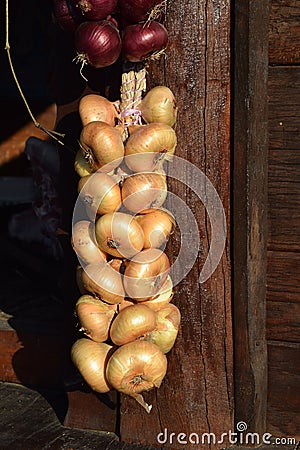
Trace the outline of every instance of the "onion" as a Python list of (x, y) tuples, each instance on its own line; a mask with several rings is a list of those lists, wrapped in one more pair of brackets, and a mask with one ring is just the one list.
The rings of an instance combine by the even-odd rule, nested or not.
[(104, 172), (110, 172), (119, 166), (124, 155), (124, 146), (121, 134), (116, 128), (102, 121), (93, 121), (88, 123), (82, 128), (80, 136), (80, 146), (85, 157), (94, 171), (100, 169)]
[(117, 0), (71, 0), (73, 7), (79, 10), (84, 18), (89, 20), (93, 20), (95, 21), (105, 19), (115, 10), (117, 4)]
[(177, 337), (180, 324), (181, 315), (179, 310), (174, 304), (170, 303), (163, 307), (156, 313), (157, 323), (156, 329), (149, 333), (145, 338), (149, 341), (154, 343), (161, 349), (163, 353), (168, 353), (174, 345)]
[(137, 400), (145, 409), (149, 413), (152, 407), (146, 403), (140, 393), (156, 387), (159, 388), (167, 370), (167, 358), (159, 348), (153, 343), (141, 340), (137, 340), (123, 345), (114, 352), (108, 360), (106, 372), (107, 380), (111, 386), (120, 392), (131, 396)]
[(170, 267), (169, 259), (165, 253), (160, 250), (155, 248), (151, 248), (142, 251), (133, 257), (128, 263), (125, 269), (123, 282), (127, 296), (139, 302), (144, 301), (156, 295), (161, 289), (167, 278)]
[(76, 271), (75, 276), (77, 286), (80, 294), (82, 295), (89, 294), (88, 290), (84, 287), (82, 279), (82, 276), (84, 272), (83, 266), (79, 265), (76, 267)]
[(115, 257), (124, 258), (130, 258), (139, 252), (143, 248), (144, 242), (144, 235), (142, 229), (135, 219), (132, 215), (120, 212), (110, 213), (100, 216), (96, 222), (95, 229), (96, 239), (99, 247), (105, 252)]
[(82, 21), (77, 11), (73, 7), (70, 0), (53, 0), (53, 14), (55, 19), (58, 24), (64, 31), (74, 33), (77, 28), (80, 22)]
[(116, 305), (109, 305), (90, 295), (83, 295), (76, 301), (75, 312), (81, 324), (81, 331), (89, 338), (96, 342), (103, 342), (108, 339), (109, 332), (109, 328), (117, 307)]
[[(121, 16), (131, 23), (136, 23), (144, 21), (149, 17), (152, 9), (157, 5), (164, 3), (162, 0), (119, 0), (118, 4), (120, 11)], [(162, 8), (157, 8), (159, 14)]]
[(89, 22), (84, 22), (79, 25), (75, 33), (75, 38), (74, 43), (77, 54), (76, 61), (82, 63), (82, 69), (85, 64), (89, 64), (95, 68), (101, 68), (109, 66), (117, 60), (121, 51), (122, 43), (118, 29), (108, 20), (101, 20), (103, 21)]
[(136, 216), (136, 219), (141, 226), (143, 230), (144, 234), (144, 248), (149, 248), (153, 247), (160, 248), (166, 245), (167, 242), (176, 225), (175, 219), (168, 210), (164, 209), (153, 209), (148, 211), (147, 210), (147, 214), (143, 214)]
[(100, 264), (91, 264), (87, 265), (82, 273), (82, 282), (83, 286), (88, 292), (92, 293), (96, 296), (100, 296), (100, 299), (110, 304), (117, 304), (124, 300), (125, 294), (123, 286), (121, 274), (115, 270), (107, 263), (99, 265)]
[(177, 109), (175, 98), (171, 90), (166, 86), (156, 86), (148, 91), (141, 103), (137, 107), (141, 112), (142, 116), (146, 123), (150, 123), (157, 122), (166, 124), (172, 127), (175, 125), (177, 117), (178, 107)]
[(117, 111), (115, 105), (103, 96), (96, 94), (87, 94), (80, 99), (78, 108), (81, 121), (83, 126), (90, 122), (97, 121), (104, 122), (114, 127), (117, 116)]
[(157, 311), (163, 307), (170, 303), (174, 295), (173, 288), (173, 283), (171, 278), (168, 274), (166, 281), (165, 282), (159, 291), (157, 295), (148, 299), (140, 304), (144, 304), (155, 311)]
[(100, 250), (94, 238), (94, 224), (86, 220), (82, 220), (74, 224), (72, 228), (72, 234), (71, 243), (74, 251), (76, 252), (77, 256), (80, 260), (80, 262), (85, 264), (96, 263), (100, 264), (106, 261), (107, 254)]
[(121, 311), (129, 306), (131, 306), (135, 304), (133, 301), (126, 299), (125, 299), (116, 307), (118, 307), (118, 311), (121, 312)]
[(125, 160), (126, 164), (131, 170), (136, 172), (143, 171), (152, 171), (166, 159), (170, 159), (175, 152), (177, 141), (176, 133), (172, 127), (164, 123), (154, 122), (155, 123), (150, 123), (136, 130), (128, 139), (125, 146)]
[(74, 163), (74, 168), (77, 174), (81, 177), (83, 177), (89, 175), (95, 171), (96, 170), (92, 168), (92, 166), (87, 160), (84, 156), (83, 152), (81, 148), (79, 148), (76, 153)]
[(71, 358), (73, 363), (77, 368), (88, 385), (95, 391), (101, 393), (107, 393), (111, 388), (107, 381), (106, 374), (106, 368), (112, 346), (105, 343), (98, 343), (85, 338), (81, 338), (74, 343), (71, 349)]
[(165, 27), (160, 23), (156, 21), (149, 21), (151, 22), (140, 24), (135, 24), (126, 26), (123, 33), (122, 42), (122, 54), (124, 59), (133, 62), (137, 62), (142, 61), (151, 57), (159, 56), (160, 53), (164, 50), (167, 45), (168, 39), (168, 33)]
[(121, 193), (119, 185), (115, 182), (114, 178), (107, 174), (102, 172), (95, 172), (97, 173), (80, 178), (78, 185), (78, 190), (80, 193), (80, 197), (86, 205), (86, 209), (89, 217), (95, 216), (97, 214), (105, 214), (117, 210), (121, 204)]
[(156, 315), (154, 311), (143, 304), (136, 304), (122, 309), (112, 323), (110, 330), (110, 336), (113, 343), (119, 346), (135, 340), (135, 339), (143, 337), (154, 330), (156, 326)]
[(129, 176), (124, 180), (121, 191), (123, 204), (130, 211), (136, 213), (140, 213), (153, 211), (154, 208), (160, 208), (166, 199), (168, 193), (167, 188), (166, 180), (163, 174), (152, 172), (147, 172), (143, 173), (137, 173)]

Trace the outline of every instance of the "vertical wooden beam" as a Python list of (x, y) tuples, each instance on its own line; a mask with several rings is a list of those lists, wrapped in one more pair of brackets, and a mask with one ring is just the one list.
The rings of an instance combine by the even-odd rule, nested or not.
[[(215, 272), (205, 283), (199, 284), (199, 274), (207, 256), (211, 237), (210, 223), (204, 206), (188, 187), (189, 180), (183, 165), (178, 171), (178, 177), (186, 176), (186, 185), (175, 179), (168, 179), (168, 189), (182, 199), (192, 211), (198, 225), (200, 237), (200, 251), (196, 262), (190, 272), (175, 288), (174, 302), (180, 309), (182, 316), (182, 327), (175, 346), (168, 355), (168, 372), (160, 389), (145, 393), (145, 399), (154, 406), (149, 415), (132, 399), (126, 396), (121, 396), (120, 434), (123, 441), (155, 445), (163, 444), (166, 449), (181, 449), (183, 445), (177, 439), (185, 441), (184, 448), (189, 449), (199, 448), (208, 449), (221, 447), (206, 436), (201, 444), (202, 433), (214, 433), (217, 439), (224, 433), (233, 428), (233, 388), (231, 299), (229, 233), (224, 254)], [(149, 68), (149, 86), (165, 84), (174, 92), (179, 108), (179, 114), (176, 129), (178, 140), (176, 154), (204, 172), (213, 184), (222, 200), (229, 230), (230, 214), (230, 0), (206, 0), (199, 2), (173, 0), (168, 3), (166, 26), (169, 32), (169, 43), (165, 57), (158, 61), (154, 61)], [(180, 236), (175, 233), (172, 238), (169, 253), (172, 262), (180, 251)], [(196, 433), (200, 439), (199, 446), (192, 442)], [(219, 229), (220, 234), (225, 233), (224, 224)], [(165, 432), (158, 443), (157, 434)], [(199, 185), (204, 181), (199, 178)], [(189, 252), (195, 250), (190, 247)]]
[(234, 5), (234, 25), (233, 65), (234, 75), (233, 121), (234, 136), (233, 141), (233, 242), (234, 320), (235, 352), (235, 412), (236, 422), (243, 421), (247, 423), (248, 431), (264, 433), (266, 424), (267, 380), (267, 353), (265, 333), (266, 261), (267, 217), (267, 164), (268, 142), (267, 87), (268, 65), (268, 0), (244, 0)]

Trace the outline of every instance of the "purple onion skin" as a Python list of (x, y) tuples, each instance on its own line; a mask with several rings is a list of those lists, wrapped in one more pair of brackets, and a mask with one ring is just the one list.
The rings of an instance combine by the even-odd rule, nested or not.
[(53, 0), (53, 14), (56, 21), (61, 28), (65, 31), (69, 33), (74, 33), (78, 26), (82, 21), (82, 20), (76, 11), (72, 6), (69, 0)]
[(84, 20), (92, 20), (96, 21), (105, 19), (115, 11), (118, 1), (119, 0), (70, 0), (75, 10), (82, 16)]
[(94, 68), (101, 68), (109, 66), (116, 62), (121, 53), (122, 43), (119, 31), (110, 21), (106, 20), (96, 21), (84, 22), (79, 25), (75, 33), (75, 37), (74, 41), (76, 52), (80, 55)]
[(119, 0), (118, 5), (121, 16), (128, 22), (133, 24), (146, 21), (148, 17), (148, 15), (154, 7), (162, 2), (162, 0)]
[(124, 30), (122, 42), (122, 54), (124, 59), (131, 62), (139, 62), (149, 58), (155, 53), (161, 51), (167, 46), (168, 38), (168, 33), (165, 27), (160, 23), (156, 21), (150, 21), (146, 26), (143, 24), (138, 24), (128, 25)]

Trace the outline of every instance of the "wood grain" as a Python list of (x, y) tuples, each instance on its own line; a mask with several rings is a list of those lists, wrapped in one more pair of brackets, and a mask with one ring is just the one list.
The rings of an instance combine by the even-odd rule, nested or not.
[(300, 302), (300, 253), (295, 252), (268, 251), (267, 274), (267, 301), (290, 302)]
[(267, 385), (267, 352), (265, 334), (266, 263), (267, 221), (267, 165), (268, 143), (268, 107), (267, 89), (268, 71), (268, 21), (269, 13), (267, 1), (249, 1), (247, 2), (238, 2), (235, 9), (234, 60), (233, 143), (233, 188), (232, 193), (233, 205), (233, 278), (235, 358), (235, 421), (243, 420), (247, 423), (249, 431), (262, 433), (266, 431)]
[(300, 376), (300, 346), (298, 342), (294, 344), (285, 342), (279, 342), (269, 341), (268, 346), (268, 375), (269, 379), (268, 398), (268, 431), (275, 436), (296, 436), (299, 440), (300, 420), (300, 394), (299, 390)]
[(269, 133), (271, 134), (277, 131), (284, 133), (294, 132), (296, 133), (300, 131), (300, 116), (298, 113), (300, 98), (300, 68), (295, 66), (296, 67), (269, 67), (269, 80), (268, 84), (269, 106)]
[(299, 64), (300, 60), (300, 6), (298, 0), (270, 0), (270, 14), (269, 37), (269, 58), (270, 64), (282, 65)]
[(294, 342), (300, 342), (300, 303), (277, 302), (271, 301), (273, 302), (267, 302), (267, 317), (266, 321), (267, 329), (267, 339), (283, 341)]
[(97, 430), (87, 430), (65, 427), (60, 424), (67, 407), (67, 399), (64, 392), (56, 390), (46, 389), (35, 390), (13, 383), (0, 383), (0, 394), (1, 402), (0, 439), (2, 448), (21, 450), (25, 449), (36, 450), (92, 450), (96, 449), (107, 450), (158, 450), (150, 446), (131, 445), (120, 442), (114, 433), (108, 433)]
[[(174, 348), (168, 355), (168, 371), (160, 389), (145, 394), (146, 401), (154, 406), (149, 416), (133, 400), (125, 396), (121, 397), (121, 439), (130, 442), (157, 444), (157, 434), (167, 428), (169, 433), (214, 432), (219, 433), (233, 426), (232, 355), (230, 273), (229, 247), (227, 247), (218, 267), (209, 280), (202, 285), (198, 284), (199, 274), (207, 254), (210, 241), (209, 223), (203, 206), (184, 184), (172, 178), (168, 182), (168, 188), (187, 203), (197, 220), (201, 239), (199, 256), (193, 268), (177, 287), (174, 302), (180, 309), (182, 316), (181, 330)], [(176, 154), (203, 170), (216, 188), (222, 200), (229, 226), (230, 178), (230, 135), (229, 118), (230, 94), (229, 25), (230, 6), (227, 0), (197, 2), (176, 1), (169, 4), (166, 24), (170, 36), (165, 58), (150, 65), (148, 81), (150, 86), (163, 83), (172, 89), (177, 100), (179, 113), (176, 129), (178, 140)], [(180, 236), (174, 234), (171, 240), (170, 255), (172, 261), (180, 249)], [(175, 439), (173, 443), (165, 442), (164, 448), (178, 449), (182, 447)], [(189, 444), (185, 444), (185, 449), (194, 448)], [(202, 448), (216, 448), (207, 446)]]
[(299, 103), (300, 99), (299, 88), (300, 34), (299, 18), (300, 12), (299, 2), (292, 0), (270, 0), (269, 46), (269, 145), (268, 196), (268, 247), (267, 280), (267, 336), (270, 340), (268, 346), (268, 431), (278, 436), (299, 436), (299, 347), (300, 258), (299, 248), (300, 198), (300, 155), (299, 138), (300, 126)]
[[(268, 187), (268, 228), (269, 232), (268, 239), (268, 248), (272, 250), (300, 251), (300, 230), (299, 226), (300, 220), (300, 148), (296, 149), (283, 148), (281, 149), (273, 149), (271, 148), (269, 152)], [(291, 134), (286, 131), (285, 134)], [(295, 133), (292, 133), (291, 139)]]

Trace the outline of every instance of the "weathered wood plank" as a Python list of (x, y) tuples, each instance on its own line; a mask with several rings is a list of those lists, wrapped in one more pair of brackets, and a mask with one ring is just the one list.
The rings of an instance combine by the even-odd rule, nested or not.
[(270, 0), (270, 14), (269, 37), (269, 60), (270, 64), (284, 65), (299, 64), (300, 60), (300, 6), (298, 0)]
[[(285, 132), (282, 128), (281, 131), (270, 131), (269, 136), (269, 151), (273, 154), (272, 159), (278, 160), (276, 158), (285, 158), (285, 151), (288, 151), (289, 158), (292, 155), (298, 155), (300, 136), (300, 132)], [(277, 153), (275, 152), (281, 150)]]
[(96, 449), (107, 450), (158, 450), (148, 446), (130, 445), (120, 442), (114, 433), (106, 433), (99, 431), (67, 428), (62, 426), (59, 418), (64, 414), (67, 407), (67, 400), (66, 395), (63, 391), (49, 390), (33, 390), (18, 384), (8, 383), (0, 383), (0, 444), (2, 449), (59, 450), (92, 450)]
[(72, 428), (90, 429), (115, 433), (118, 427), (117, 421), (119, 405), (118, 404), (118, 397), (116, 391), (111, 391), (106, 394), (101, 394), (93, 393), (84, 382), (82, 387), (77, 387), (77, 389), (67, 391), (68, 405), (68, 410), (64, 422), (64, 426)]
[(300, 438), (300, 393), (299, 389), (300, 377), (300, 347), (299, 343), (295, 344), (283, 342), (278, 342), (270, 341), (268, 344), (268, 421), (267, 430), (275, 436), (287, 436)]
[(249, 431), (263, 433), (266, 429), (267, 356), (265, 333), (266, 260), (267, 222), (266, 206), (267, 202), (268, 109), (267, 87), (268, 73), (268, 1), (254, 1), (236, 2), (235, 12), (234, 67), (233, 142), (233, 239), (233, 262), (235, 360), (235, 421), (246, 421)]
[(268, 192), (268, 227), (269, 231), (268, 242), (268, 249), (281, 249), (289, 251), (299, 251), (300, 247), (300, 231), (299, 227), (300, 219), (300, 149), (291, 150), (287, 149), (273, 150), (271, 149), (269, 153)]
[[(233, 394), (232, 389), (232, 348), (230, 303), (229, 248), (227, 247), (219, 266), (210, 279), (202, 285), (198, 283), (200, 271), (208, 251), (210, 236), (209, 227), (203, 206), (195, 196), (191, 195), (187, 186), (174, 179), (168, 179), (168, 188), (186, 202), (193, 212), (198, 224), (201, 238), (199, 258), (190, 272), (178, 285), (174, 299), (182, 314), (181, 330), (174, 348), (168, 355), (168, 373), (159, 389), (145, 394), (146, 401), (154, 406), (149, 416), (134, 401), (123, 395), (121, 399), (121, 439), (131, 443), (135, 441), (157, 445), (157, 435), (166, 428), (170, 434), (213, 431), (218, 433), (233, 426), (232, 421)], [(177, 100), (179, 112), (176, 128), (178, 143), (176, 154), (198, 167), (209, 177), (221, 197), (229, 225), (229, 210), (230, 192), (229, 171), (230, 163), (229, 148), (230, 140), (229, 136), (230, 70), (229, 49), (230, 5), (227, 0), (195, 2), (175, 0), (168, 5), (166, 26), (169, 31), (169, 45), (164, 59), (152, 63), (149, 72), (149, 86), (163, 84), (171, 88)], [(175, 234), (171, 240), (170, 253), (171, 261), (177, 255), (180, 247), (180, 237)], [(169, 438), (163, 448), (178, 449), (183, 446), (174, 437), (172, 444)], [(193, 448), (194, 444), (186, 443), (185, 449)], [(216, 447), (205, 444), (203, 449)]]
[(268, 251), (267, 280), (267, 300), (271, 301), (288, 302), (300, 302), (300, 254), (295, 252), (290, 252)]
[(277, 131), (284, 133), (291, 132), (300, 132), (300, 114), (299, 116), (298, 111), (300, 100), (300, 67), (269, 67), (269, 80), (268, 84), (269, 106), (269, 122), (268, 127), (271, 134)]
[(291, 342), (300, 342), (300, 303), (280, 302), (267, 302), (267, 317), (266, 321), (267, 329), (267, 339), (284, 341)]

